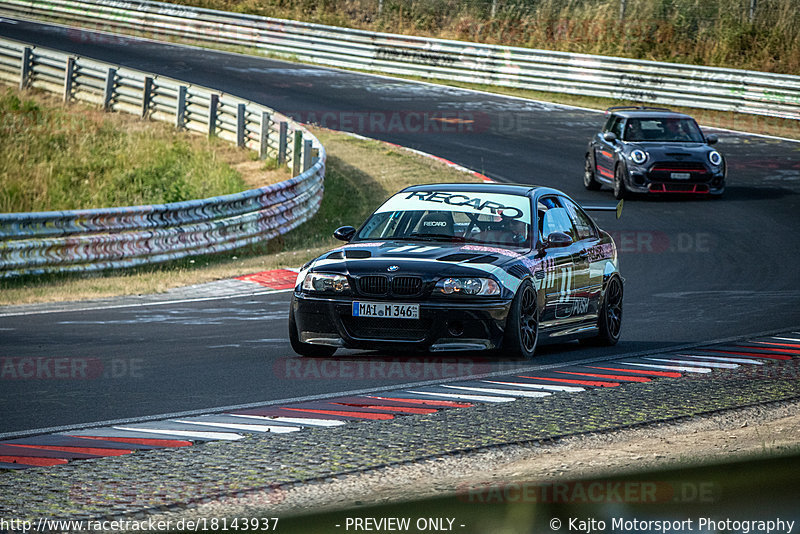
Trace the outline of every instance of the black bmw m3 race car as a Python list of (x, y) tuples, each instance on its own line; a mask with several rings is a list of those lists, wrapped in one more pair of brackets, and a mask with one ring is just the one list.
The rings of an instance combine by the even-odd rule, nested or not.
[(714, 134), (705, 136), (693, 118), (687, 115), (662, 108), (628, 107), (613, 107), (608, 109), (609, 116), (602, 131), (595, 135), (589, 143), (585, 158), (584, 184), (587, 189), (598, 190), (604, 185), (612, 186), (616, 199), (622, 199), (630, 193), (668, 193), (721, 196), (725, 189), (726, 163), (721, 153), (711, 147), (718, 139)]
[(307, 263), (299, 273), (291, 301), (289, 327), (291, 345), (300, 356), (331, 356), (338, 348), (446, 351), (495, 350), (510, 357), (531, 358), (540, 339), (591, 338), (605, 344), (615, 344), (619, 339), (622, 314), (623, 280), (620, 275), (614, 241), (572, 200), (559, 190), (531, 186), (490, 184), (435, 184), (409, 187), (392, 196), (372, 214), (358, 230), (348, 226), (337, 229), (334, 236), (348, 243)]

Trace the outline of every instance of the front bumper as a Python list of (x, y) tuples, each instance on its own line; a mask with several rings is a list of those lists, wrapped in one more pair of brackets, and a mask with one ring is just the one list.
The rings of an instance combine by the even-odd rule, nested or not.
[[(723, 193), (725, 188), (725, 172), (724, 167), (707, 167), (703, 165), (684, 165), (685, 169), (675, 165), (673, 169), (668, 163), (657, 163), (647, 166), (638, 166), (630, 165), (628, 170), (626, 184), (629, 190), (636, 193), (656, 193), (702, 195), (718, 195)], [(671, 179), (673, 173), (687, 174), (690, 177), (683, 179)]]
[(449, 301), (430, 301), (420, 302), (420, 319), (408, 319), (365, 318), (352, 316), (352, 298), (313, 297), (300, 293), (295, 293), (291, 303), (300, 341), (307, 343), (357, 349), (394, 349), (429, 350), (434, 352), (456, 350), (488, 350), (500, 347), (511, 302), (503, 300), (458, 302)]

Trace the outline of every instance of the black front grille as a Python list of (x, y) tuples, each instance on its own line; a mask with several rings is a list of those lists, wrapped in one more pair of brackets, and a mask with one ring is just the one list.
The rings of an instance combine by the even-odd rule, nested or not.
[[(656, 162), (651, 168), (649, 174), (650, 180), (655, 182), (690, 183), (707, 182), (710, 177), (708, 170), (702, 162), (692, 161), (668, 161), (664, 162)], [(673, 173), (688, 173), (690, 177), (683, 179), (671, 177)]]
[(384, 276), (364, 276), (359, 279), (359, 289), (362, 294), (376, 296), (385, 295), (388, 290), (388, 279)]
[(393, 294), (401, 296), (407, 296), (416, 295), (422, 290), (422, 279), (418, 277), (399, 276), (392, 279), (392, 283), (391, 285)]
[(430, 326), (420, 319), (409, 319), (358, 317), (343, 315), (341, 317), (343, 324), (349, 335), (355, 338), (397, 341), (420, 341), (424, 339)]

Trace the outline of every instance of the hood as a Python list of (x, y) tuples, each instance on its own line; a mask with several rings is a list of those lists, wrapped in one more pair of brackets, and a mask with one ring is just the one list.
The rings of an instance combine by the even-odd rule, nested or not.
[(628, 153), (638, 148), (648, 153), (650, 161), (700, 161), (707, 162), (707, 154), (713, 150), (709, 145), (702, 143), (659, 142), (658, 142), (632, 142), (628, 144)]
[(321, 271), (352, 275), (357, 277), (366, 274), (415, 275), (427, 278), (459, 274), (475, 276), (504, 267), (520, 259), (526, 251), (522, 249), (511, 249), (475, 244), (430, 242), (385, 241), (375, 242), (351, 243), (333, 250), (315, 259), (311, 266), (314, 271)]

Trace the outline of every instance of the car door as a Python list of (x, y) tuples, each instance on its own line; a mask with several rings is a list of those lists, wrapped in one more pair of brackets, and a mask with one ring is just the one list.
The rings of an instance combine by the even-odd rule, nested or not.
[(600, 235), (591, 218), (575, 203), (570, 199), (561, 197), (561, 201), (568, 213), (576, 234), (573, 255), (575, 282), (572, 295), (573, 303), (573, 313), (575, 318), (595, 320), (598, 312), (603, 280), (603, 270), (604, 262), (596, 264), (592, 262), (592, 253), (600, 244)]
[[(542, 263), (545, 267), (545, 275), (542, 285), (545, 291), (545, 306), (539, 320), (546, 326), (555, 326), (567, 324), (574, 321), (572, 310), (573, 303), (572, 296), (576, 286), (576, 276), (579, 278), (585, 275), (580, 268), (576, 271), (575, 255), (579, 247), (573, 242), (565, 246), (546, 246), (543, 251)], [(541, 198), (537, 207), (540, 223), (540, 243), (547, 243), (550, 235), (559, 232), (567, 235), (574, 241), (575, 231), (568, 213), (558, 196)]]
[(616, 142), (607, 141), (604, 137), (605, 133), (610, 132), (615, 134), (617, 139), (621, 139), (623, 130), (624, 121), (622, 117), (612, 115), (607, 122), (603, 132), (598, 133), (594, 156), (596, 174), (601, 180), (610, 181), (614, 179), (615, 159), (615, 154), (618, 147)]

